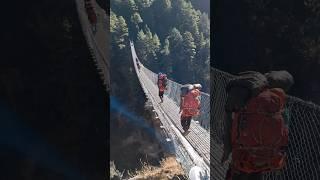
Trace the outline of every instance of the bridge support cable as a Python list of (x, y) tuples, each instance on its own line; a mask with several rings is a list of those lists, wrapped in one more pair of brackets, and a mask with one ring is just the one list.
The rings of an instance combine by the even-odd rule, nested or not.
[[(168, 85), (168, 92), (165, 94), (163, 103), (160, 103), (160, 99), (158, 96), (158, 90), (156, 85), (157, 79), (157, 75), (143, 66), (140, 61), (140, 72), (138, 69), (136, 64), (136, 60), (137, 56), (132, 42), (130, 42), (133, 62), (139, 81), (148, 99), (152, 101), (153, 106), (159, 117), (161, 121), (164, 128), (171, 138), (176, 152), (175, 153), (183, 167), (186, 171), (188, 173), (191, 168), (196, 165), (201, 167), (207, 171), (207, 175), (210, 176), (210, 170), (209, 166), (210, 162), (210, 138), (209, 131), (203, 127), (199, 125), (196, 121), (192, 121), (190, 128), (190, 132), (188, 135), (184, 136), (180, 133), (183, 132), (180, 122), (179, 108), (177, 104), (180, 99), (176, 98), (176, 96), (180, 96), (180, 87), (176, 86), (179, 84), (169, 80)], [(174, 96), (169, 94), (173, 92), (177, 92), (178, 94)], [(207, 95), (209, 100), (210, 98), (208, 95), (203, 93), (202, 97), (203, 96)], [(208, 106), (210, 105), (208, 100)]]

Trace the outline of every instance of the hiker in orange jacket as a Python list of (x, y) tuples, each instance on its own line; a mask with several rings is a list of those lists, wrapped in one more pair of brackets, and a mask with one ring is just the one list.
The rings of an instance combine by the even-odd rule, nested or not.
[[(231, 81), (227, 87), (228, 96), (225, 108), (226, 114), (226, 122), (224, 140), (224, 153), (220, 163), (224, 163), (232, 151), (232, 160), (226, 178), (228, 180), (262, 180), (262, 173), (282, 168), (285, 164), (286, 156), (285, 150), (288, 142), (288, 128), (286, 125), (286, 120), (283, 115), (284, 107), (286, 100), (286, 93), (294, 82), (292, 77), (287, 71), (271, 71), (263, 76), (261, 73), (253, 72), (244, 75), (253, 75)], [(272, 151), (277, 153), (270, 153), (268, 147), (272, 147)], [(265, 114), (275, 114), (270, 117)], [(264, 129), (257, 129), (262, 126)], [(277, 143), (274, 143), (275, 139), (277, 139)], [(259, 131), (259, 135), (255, 134)]]
[(163, 73), (160, 72), (158, 75), (158, 79), (157, 83), (159, 91), (159, 96), (161, 100), (161, 104), (163, 102), (163, 98), (164, 92), (165, 91), (167, 87), (166, 88), (167, 84), (167, 75)]
[(191, 121), (194, 116), (198, 116), (200, 113), (200, 89), (203, 87), (199, 84), (195, 84), (193, 85), (186, 85), (181, 88), (181, 92), (180, 109), (179, 113), (181, 113), (181, 117), (180, 121), (184, 131), (187, 132), (189, 129)]

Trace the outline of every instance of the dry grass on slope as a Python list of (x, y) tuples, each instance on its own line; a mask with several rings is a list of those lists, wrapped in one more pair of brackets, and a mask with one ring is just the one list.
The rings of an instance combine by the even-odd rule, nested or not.
[(160, 167), (157, 167), (151, 166), (146, 163), (143, 164), (143, 168), (141, 170), (137, 171), (136, 171), (134, 175), (131, 175), (131, 180), (185, 180), (187, 179), (184, 174), (184, 172), (180, 164), (176, 161), (175, 157), (167, 157), (160, 162)]

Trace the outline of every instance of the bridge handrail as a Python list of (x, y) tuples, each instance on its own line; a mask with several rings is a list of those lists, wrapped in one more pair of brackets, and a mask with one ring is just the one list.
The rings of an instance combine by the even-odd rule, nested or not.
[[(103, 82), (106, 86), (107, 91), (109, 91), (110, 87), (109, 71), (110, 67), (109, 62), (106, 56), (103, 52), (98, 45), (92, 32), (90, 28), (89, 22), (87, 18), (83, 17), (83, 15), (81, 12), (85, 13), (86, 12), (84, 6), (84, 4), (82, 0), (76, 0), (76, 4), (78, 12), (79, 20), (80, 23), (86, 40), (89, 47), (93, 52), (94, 60), (97, 63), (98, 69), (103, 72), (100, 72), (103, 77), (102, 78), (104, 82)], [(106, 24), (109, 22), (105, 22)], [(108, 20), (107, 17), (106, 20)]]

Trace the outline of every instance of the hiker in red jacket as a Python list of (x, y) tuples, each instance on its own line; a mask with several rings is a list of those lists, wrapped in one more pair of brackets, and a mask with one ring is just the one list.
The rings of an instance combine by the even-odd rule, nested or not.
[(263, 173), (281, 169), (285, 166), (286, 158), (286, 148), (288, 144), (288, 128), (286, 124), (286, 120), (283, 115), (286, 101), (286, 93), (294, 82), (292, 77), (287, 71), (272, 71), (264, 75), (257, 72), (249, 72), (243, 73), (237, 78), (231, 80), (227, 87), (228, 97), (225, 108), (226, 114), (226, 122), (224, 140), (224, 153), (220, 163), (224, 163), (232, 151), (232, 158), (226, 178), (228, 180), (262, 180)]
[(136, 64), (139, 71), (140, 73), (140, 64), (138, 58), (136, 58)]
[(157, 81), (159, 92), (159, 96), (161, 100), (161, 104), (163, 102), (163, 98), (164, 92), (166, 89), (167, 82), (167, 78), (166, 74), (164, 74), (160, 72), (158, 75), (158, 81)]
[(194, 116), (198, 116), (200, 113), (200, 89), (203, 87), (199, 84), (196, 84), (192, 85), (188, 84), (181, 87), (181, 97), (180, 101), (181, 123), (182, 126), (184, 131), (187, 132), (190, 126), (191, 121)]

